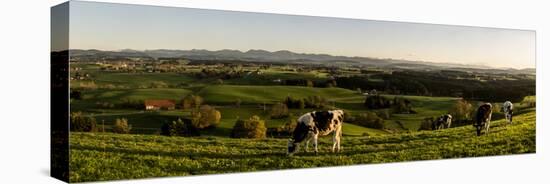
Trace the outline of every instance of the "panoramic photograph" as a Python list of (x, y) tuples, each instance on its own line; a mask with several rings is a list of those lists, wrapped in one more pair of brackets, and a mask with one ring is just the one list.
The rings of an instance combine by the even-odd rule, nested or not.
[(52, 55), (68, 51), (69, 67), (69, 182), (80, 182), (259, 171), (463, 158), (532, 153), (536, 153), (536, 106), (535, 31), (505, 29), (290, 15), (72, 1), (69, 5), (68, 50), (52, 50)]

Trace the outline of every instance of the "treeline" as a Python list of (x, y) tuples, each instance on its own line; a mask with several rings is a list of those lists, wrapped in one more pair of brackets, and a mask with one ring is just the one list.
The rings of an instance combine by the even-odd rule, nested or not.
[(222, 79), (226, 80), (227, 79), (241, 78), (247, 73), (241, 69), (229, 68), (226, 70), (212, 69), (207, 68), (203, 69), (199, 72), (194, 73), (194, 76), (199, 79), (212, 78)]
[(404, 95), (441, 96), (462, 97), (469, 100), (490, 101), (520, 101), (523, 97), (536, 94), (536, 84), (535, 80), (526, 78), (519, 78), (510, 80), (491, 78), (489, 74), (479, 77), (481, 79), (462, 79), (450, 76), (445, 73), (435, 72), (401, 71), (396, 71), (391, 74), (378, 74), (370, 76), (370, 78), (375, 78), (379, 80), (371, 80), (367, 77), (363, 76), (337, 77), (335, 80), (339, 87), (355, 90), (359, 88), (364, 89), (375, 89), (389, 94)]
[[(80, 112), (71, 112), (70, 117), (69, 128), (70, 126), (70, 131), (81, 132), (106, 132), (106, 129), (104, 125), (99, 126), (96, 121), (96, 119), (92, 116), (85, 116)], [(132, 126), (128, 122), (127, 118), (117, 118), (111, 127), (111, 132), (115, 133), (126, 134), (131, 132)]]
[(368, 108), (369, 109), (383, 109), (390, 108), (394, 111), (392, 113), (413, 114), (417, 112), (413, 110), (411, 105), (412, 105), (410, 100), (400, 97), (395, 97), (392, 99), (384, 96), (378, 95), (370, 95), (365, 98), (364, 106)]
[(327, 109), (331, 108), (327, 99), (321, 96), (309, 96), (305, 98), (295, 98), (291, 96), (287, 96), (282, 102), (278, 102), (272, 105), (271, 110), (270, 108), (269, 114), (271, 119), (280, 119), (289, 117), (289, 109), (302, 109), (306, 108), (321, 109)]
[(326, 80), (318, 80), (298, 79), (287, 79), (285, 80), (281, 80), (281, 84), (283, 85), (296, 86), (318, 87), (321, 88), (336, 87), (338, 86), (336, 80), (330, 80), (332, 79)]

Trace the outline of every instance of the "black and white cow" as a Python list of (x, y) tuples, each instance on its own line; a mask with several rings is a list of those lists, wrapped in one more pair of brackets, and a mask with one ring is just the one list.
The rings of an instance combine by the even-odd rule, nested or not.
[(446, 114), (444, 115), (443, 115), (438, 118), (437, 118), (435, 122), (433, 122), (433, 128), (434, 130), (438, 130), (446, 128), (450, 128), (451, 126), (452, 120), (452, 116), (450, 114)]
[(508, 101), (504, 102), (504, 103), (502, 107), (503, 112), (505, 116), (505, 119), (510, 123), (508, 124), (512, 124), (513, 108), (513, 103), (509, 102), (511, 101)]
[(293, 133), (293, 137), (289, 139), (288, 144), (288, 150), (287, 154), (292, 155), (297, 152), (301, 143), (306, 142), (306, 151), (308, 151), (309, 142), (313, 140), (314, 150), (316, 154), (318, 151), (317, 145), (319, 136), (325, 136), (333, 132), (333, 144), (332, 151), (340, 151), (340, 142), (342, 135), (342, 127), (344, 116), (344, 112), (341, 110), (332, 110), (330, 111), (315, 111), (305, 114), (298, 118), (297, 125)]
[(492, 106), (490, 103), (486, 103), (482, 105), (477, 109), (476, 117), (476, 121), (474, 123), (474, 127), (476, 127), (478, 137), (479, 135), (480, 137), (481, 133), (483, 127), (485, 129), (485, 133), (488, 134), (489, 132), (490, 123), (492, 114)]

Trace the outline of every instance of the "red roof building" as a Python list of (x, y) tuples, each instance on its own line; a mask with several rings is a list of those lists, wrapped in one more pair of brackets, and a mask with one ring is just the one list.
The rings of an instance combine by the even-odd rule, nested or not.
[(175, 104), (176, 104), (174, 100), (145, 100), (144, 104), (146, 110), (171, 110), (175, 109)]

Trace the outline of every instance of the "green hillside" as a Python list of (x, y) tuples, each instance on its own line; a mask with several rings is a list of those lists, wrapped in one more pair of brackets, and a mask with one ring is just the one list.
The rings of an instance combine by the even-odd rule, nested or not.
[[(236, 120), (240, 118), (248, 118), (256, 114), (265, 120), (268, 127), (278, 127), (286, 123), (290, 119), (270, 119), (269, 111), (270, 103), (283, 100), (288, 95), (298, 98), (302, 98), (312, 95), (320, 95), (332, 101), (336, 108), (341, 108), (354, 115), (368, 111), (363, 105), (364, 96), (358, 94), (354, 91), (338, 88), (315, 88), (291, 86), (251, 86), (217, 85), (204, 88), (197, 93), (203, 97), (207, 104), (214, 106), (221, 112), (222, 117), (218, 128), (204, 132), (204, 135), (228, 136)], [(151, 99), (173, 99), (179, 102), (183, 97), (194, 92), (188, 89), (168, 88), (149, 88), (147, 89), (123, 89), (111, 90), (101, 89), (82, 92), (82, 100), (73, 100), (71, 104), (72, 112), (83, 111), (88, 115), (94, 116), (98, 123), (104, 123), (108, 129), (118, 118), (126, 118), (133, 127), (132, 133), (139, 133), (152, 134), (159, 130), (163, 123), (173, 121), (183, 117), (189, 117), (189, 110), (157, 111), (153, 112), (136, 109), (121, 108), (120, 104), (127, 100), (140, 101)], [(414, 114), (393, 114), (385, 123), (387, 128), (399, 130), (403, 129), (395, 121), (399, 121), (405, 126), (406, 130), (416, 131), (425, 117), (438, 116), (447, 112), (452, 105), (456, 102), (457, 98), (442, 97), (399, 96), (411, 100), (413, 107), (418, 113)], [(379, 134), (385, 134), (389, 132), (348, 124), (344, 128), (347, 135), (362, 136), (365, 132), (372, 135)], [(295, 120), (302, 114), (319, 109), (289, 109)], [(234, 106), (235, 99), (241, 99), (243, 104), (240, 108)], [(103, 103), (113, 104), (115, 108), (104, 108)], [(263, 101), (267, 104), (267, 111), (262, 110)]]
[(320, 140), (320, 153), (316, 155), (301, 152), (293, 157), (286, 157), (286, 139), (266, 139), (258, 140), (236, 139), (217, 137), (199, 137), (195, 138), (169, 137), (154, 135), (126, 135), (106, 133), (70, 133), (70, 140), (70, 181), (74, 182), (154, 177), (165, 176), (177, 176), (251, 171), (345, 165), (453, 158), (529, 153), (536, 153), (535, 109), (531, 108), (518, 112), (513, 125), (506, 125), (503, 120), (493, 121), (490, 134), (477, 137), (472, 126), (468, 126), (437, 131), (423, 131), (417, 132), (364, 137), (344, 136), (342, 144), (344, 148), (343, 152), (336, 154), (329, 152), (330, 138), (326, 137)]
[(152, 99), (170, 99), (178, 101), (184, 97), (193, 92), (187, 89), (167, 88), (152, 88), (147, 89), (116, 89), (110, 90), (102, 89), (87, 91), (82, 92), (82, 100), (73, 100), (71, 103), (71, 111), (84, 111), (94, 109), (96, 108), (97, 103), (102, 103), (106, 102), (115, 104), (123, 102), (127, 100), (138, 101), (142, 101)]
[(256, 86), (234, 85), (217, 85), (205, 87), (197, 94), (206, 99), (207, 103), (220, 104), (234, 103), (237, 99), (241, 99), (243, 104), (274, 103), (272, 102), (282, 101), (285, 97), (290, 96), (297, 98), (304, 98), (310, 96), (320, 95), (330, 100), (339, 101), (340, 98), (347, 97), (361, 97), (361, 95), (354, 91), (340, 88), (318, 88), (295, 86)]

